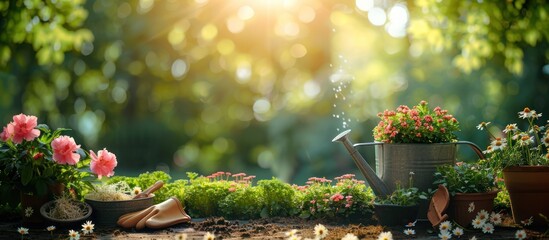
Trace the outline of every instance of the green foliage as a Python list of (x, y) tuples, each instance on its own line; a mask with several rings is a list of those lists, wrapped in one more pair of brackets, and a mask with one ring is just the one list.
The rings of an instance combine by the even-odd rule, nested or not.
[(263, 193), (264, 197), (264, 204), (263, 208), (261, 212), (262, 217), (286, 216), (290, 216), (296, 214), (297, 203), (298, 199), (298, 194), (292, 186), (287, 183), (285, 183), (278, 179), (274, 178), (268, 180), (262, 180), (258, 181), (257, 186)]
[(427, 200), (427, 194), (421, 191), (413, 185), (413, 174), (411, 171), (409, 179), (408, 186), (402, 187), (398, 182), (396, 185), (396, 189), (390, 195), (383, 197), (379, 197), (376, 199), (376, 203), (383, 204), (390, 204), (404, 206), (411, 206), (419, 204), (420, 200)]
[(259, 218), (265, 203), (267, 199), (262, 189), (257, 187), (247, 186), (236, 188), (223, 199), (218, 203), (219, 207), (220, 213), (227, 218), (232, 219), (254, 219)]
[(528, 46), (541, 45), (549, 39), (549, 29), (545, 27), (549, 22), (549, 7), (544, 0), (528, 1), (524, 0), (512, 1), (466, 1), (456, 0), (446, 1), (424, 0), (414, 0), (417, 11), (413, 15), (409, 31), (413, 38), (413, 42), (419, 44), (424, 48), (440, 52), (444, 50), (452, 51), (458, 48), (458, 52), (453, 59), (453, 64), (466, 74), (483, 67), (497, 55), (504, 57), (504, 64), (508, 71), (517, 75), (523, 72), (524, 49)]
[(445, 165), (437, 167), (437, 171), (434, 175), (435, 180), (433, 184), (437, 186), (441, 184), (447, 187), (447, 188), (452, 195), (459, 193), (477, 193), (488, 192), (496, 189), (494, 170), (486, 165), (485, 161), (481, 161), (479, 164), (459, 162), (454, 165)]
[(231, 185), (229, 181), (215, 181), (211, 182), (209, 178), (203, 177), (199, 177), (191, 181), (190, 180), (190, 185), (186, 187), (184, 201), (187, 211), (194, 218), (214, 216), (221, 216), (222, 214), (220, 210), (219, 203), (222, 200), (230, 193), (229, 189)]
[(80, 50), (84, 42), (91, 42), (93, 39), (93, 34), (89, 30), (81, 28), (89, 13), (83, 7), (84, 0), (68, 1), (15, 0), (17, 1), (3, 1), (0, 5), (0, 28), (3, 32), (0, 35), (0, 70), (12, 57), (17, 56), (17, 45), (26, 44), (31, 45), (35, 52), (39, 64), (44, 65), (52, 63), (59, 64), (64, 61), (64, 52), (75, 50)]

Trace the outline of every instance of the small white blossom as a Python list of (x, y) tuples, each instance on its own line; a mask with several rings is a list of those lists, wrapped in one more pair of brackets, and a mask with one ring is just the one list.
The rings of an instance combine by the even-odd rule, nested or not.
[(32, 207), (28, 207), (26, 208), (25, 209), (25, 217), (31, 217), (33, 215), (34, 211)]
[(287, 232), (285, 232), (285, 236), (289, 237), (293, 236), (297, 234), (297, 230), (295, 229), (293, 229)]
[(445, 221), (441, 223), (439, 227), (439, 230), (442, 231), (448, 231), (452, 228), (451, 223), (450, 221)]
[(355, 236), (355, 235), (351, 233), (347, 233), (341, 240), (359, 240), (359, 238)]
[(448, 231), (441, 231), (438, 236), (441, 240), (447, 240), (451, 239), (452, 236), (450, 232)]
[(482, 228), (483, 233), (488, 234), (492, 234), (494, 231), (494, 226), (490, 223), (485, 223)]
[(187, 234), (178, 234), (175, 236), (175, 240), (187, 240), (188, 237)]
[(29, 234), (28, 230), (29, 230), (28, 228), (20, 227), (16, 230), (22, 235), (24, 235)]
[(69, 230), (69, 234), (70, 240), (78, 240), (80, 239), (80, 235), (77, 231), (71, 230)]
[(408, 236), (413, 235), (417, 234), (416, 233), (415, 230), (409, 228), (404, 230), (404, 234)]
[(495, 225), (500, 225), (502, 222), (502, 218), (500, 214), (499, 213), (495, 213), (493, 211), (490, 215), (490, 222), (494, 224)]
[(526, 234), (525, 230), (517, 230), (515, 234), (515, 238), (519, 240), (522, 240), (527, 238), (527, 234)]
[(458, 227), (456, 227), (452, 232), (454, 236), (458, 237), (458, 238), (462, 236), (464, 233), (463, 229)]
[(415, 227), (415, 226), (417, 222), (417, 220), (413, 221), (415, 222), (410, 222), (404, 226), (410, 228), (411, 227)]
[(533, 222), (533, 216), (531, 216), (531, 217), (525, 220), (521, 220), (521, 224), (525, 226), (528, 226), (532, 224)]
[(314, 232), (317, 239), (321, 239), (325, 238), (328, 234), (328, 230), (325, 226), (321, 224), (317, 224), (314, 228)]
[(93, 225), (91, 221), (88, 221), (83, 224), (82, 225), (83, 228), (82, 229), (83, 234), (89, 234), (93, 233), (94, 227), (94, 223)]
[(474, 202), (470, 202), (472, 203), (469, 203), (468, 212), (471, 213), (475, 210), (475, 206)]
[(473, 218), (472, 224), (475, 229), (481, 229), (485, 222), (485, 220), (481, 220), (478, 216), (474, 219)]
[(208, 232), (204, 235), (203, 240), (213, 240), (215, 239), (215, 235), (212, 233)]
[(384, 232), (380, 233), (380, 234), (377, 239), (380, 240), (393, 240), (393, 237), (391, 232)]
[(55, 226), (51, 225), (52, 226), (48, 226), (46, 229), (46, 230), (51, 232), (55, 230), (57, 228)]

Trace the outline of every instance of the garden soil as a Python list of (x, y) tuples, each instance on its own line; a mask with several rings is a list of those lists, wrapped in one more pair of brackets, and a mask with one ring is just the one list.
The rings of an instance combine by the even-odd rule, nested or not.
[[(195, 219), (191, 222), (180, 224), (161, 230), (148, 230), (138, 231), (127, 229), (96, 227), (93, 234), (83, 235), (79, 239), (176, 239), (177, 235), (186, 234), (189, 239), (202, 239), (206, 232), (214, 233), (217, 239), (287, 239), (286, 233), (293, 229), (297, 229), (297, 233), (302, 239), (309, 238), (314, 239), (314, 226), (321, 223), (326, 226), (329, 232), (327, 239), (340, 239), (348, 233), (352, 233), (362, 239), (375, 239), (383, 231), (392, 231), (394, 239), (438, 239), (437, 234), (427, 221), (419, 221), (413, 229), (417, 232), (414, 237), (406, 236), (403, 232), (405, 226), (389, 228), (378, 225), (373, 221), (350, 222), (345, 219), (336, 221), (314, 220), (306, 220), (298, 218), (271, 218), (246, 221), (228, 220), (221, 218), (208, 218), (204, 219)], [(514, 234), (517, 229), (511, 226), (497, 227), (495, 233), (490, 235), (484, 234), (478, 230), (466, 230), (464, 236), (460, 239), (470, 239), (473, 235), (480, 239), (514, 239)], [(46, 231), (44, 227), (30, 227), (30, 234), (25, 236), (25, 239), (68, 239), (68, 228), (57, 229), (52, 233)], [(3, 222), (6, 220), (0, 220), (0, 239), (22, 239), (16, 229), (21, 226), (19, 222)], [(545, 239), (540, 231), (527, 230), (530, 239)], [(76, 226), (73, 230), (81, 230)], [(509, 218), (505, 222), (510, 223)]]

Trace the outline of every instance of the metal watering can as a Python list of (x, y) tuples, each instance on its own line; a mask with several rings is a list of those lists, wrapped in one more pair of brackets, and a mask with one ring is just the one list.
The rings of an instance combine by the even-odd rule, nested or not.
[[(342, 142), (361, 172), (365, 177), (373, 191), (377, 196), (384, 197), (391, 194), (395, 190), (397, 183), (406, 184), (410, 176), (410, 172), (414, 172), (414, 187), (418, 187), (421, 191), (425, 191), (432, 186), (433, 176), (438, 166), (446, 164), (455, 164), (457, 145), (465, 145), (470, 146), (480, 159), (485, 159), (481, 149), (475, 144), (467, 141), (461, 141), (449, 143), (421, 144), (391, 144), (379, 142), (359, 143), (353, 145), (347, 137), (351, 130), (346, 130), (335, 137), (331, 142)], [(372, 168), (355, 148), (359, 146), (375, 146), (376, 156), (376, 173)]]

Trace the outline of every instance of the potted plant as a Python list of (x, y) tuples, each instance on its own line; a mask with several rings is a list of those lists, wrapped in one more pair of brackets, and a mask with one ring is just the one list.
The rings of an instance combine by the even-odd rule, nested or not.
[(468, 226), (480, 210), (492, 211), (494, 203), (494, 199), (498, 193), (493, 170), (485, 164), (485, 161), (481, 160), (480, 162), (472, 163), (459, 162), (454, 165), (447, 165), (439, 166), (434, 174), (435, 180), (433, 184), (446, 186), (451, 196), (448, 211), (449, 217), (462, 226)]
[(515, 223), (519, 224), (523, 221), (533, 217), (533, 222), (532, 226), (545, 226), (545, 219), (540, 215), (549, 216), (549, 174), (549, 156), (548, 152), (549, 142), (549, 133), (547, 130), (548, 124), (541, 126), (537, 125), (536, 122), (542, 114), (525, 107), (523, 111), (518, 112), (518, 117), (527, 121), (527, 129), (523, 131), (516, 123), (508, 124), (503, 131), (497, 134), (492, 134), (488, 129), (490, 122), (483, 122), (476, 127), (481, 130), (486, 129), (490, 137), (491, 143), (484, 152), (487, 156), (488, 161), (494, 168), (502, 171), (506, 189), (508, 190), (511, 202), (511, 207)]
[[(116, 166), (116, 163), (100, 162), (88, 159), (87, 154), (76, 143), (73, 138), (62, 134), (66, 129), (61, 128), (52, 131), (46, 124), (37, 124), (37, 117), (30, 115), (20, 114), (13, 116), (13, 121), (6, 125), (0, 135), (0, 184), (10, 186), (10, 188), (21, 192), (21, 202), (23, 213), (23, 222), (32, 224), (42, 222), (39, 212), (40, 207), (50, 199), (52, 199), (52, 192), (59, 196), (65, 190), (77, 195), (91, 187), (92, 172), (100, 177)], [(89, 163), (91, 171), (82, 171)]]
[(427, 198), (426, 194), (413, 186), (413, 178), (414, 172), (409, 172), (409, 182), (407, 187), (401, 187), (400, 183), (396, 183), (397, 189), (386, 197), (377, 197), (373, 204), (375, 214), (380, 224), (386, 226), (404, 225), (408, 223), (413, 222), (417, 219), (421, 200), (426, 200)]

